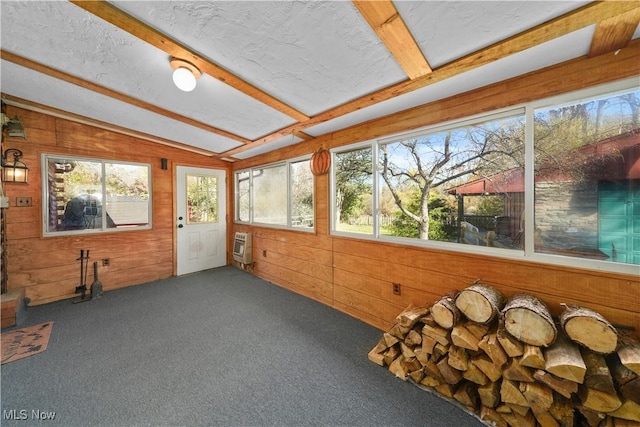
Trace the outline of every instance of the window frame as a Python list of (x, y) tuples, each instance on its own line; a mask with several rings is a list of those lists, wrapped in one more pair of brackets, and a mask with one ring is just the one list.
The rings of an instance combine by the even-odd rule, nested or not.
[[(44, 238), (78, 235), (112, 233), (142, 231), (153, 229), (153, 196), (152, 167), (150, 163), (124, 161), (118, 160), (86, 157), (70, 155), (50, 153), (41, 153), (41, 171), (43, 171), (41, 178), (42, 210), (42, 234)], [(89, 229), (48, 231), (49, 215), (49, 200), (48, 163), (50, 159), (62, 159), (66, 161), (80, 161), (96, 163), (100, 163), (102, 172), (101, 183), (102, 200), (106, 200), (106, 177), (105, 170), (107, 164), (122, 165), (127, 165), (147, 168), (148, 202), (148, 220), (146, 224), (132, 227), (110, 228), (106, 227), (104, 222), (100, 229)], [(102, 218), (106, 218), (106, 202), (104, 202)]]
[[(351, 238), (439, 250), (503, 258), (520, 261), (530, 261), (561, 266), (612, 272), (624, 274), (638, 274), (638, 265), (536, 252), (534, 248), (534, 213), (535, 209), (534, 190), (534, 133), (533, 118), (535, 109), (574, 104), (605, 96), (612, 96), (640, 89), (637, 76), (551, 97), (539, 99), (484, 113), (473, 115), (404, 132), (384, 136), (337, 147), (331, 149), (330, 192), (330, 236)], [(385, 235), (381, 234), (378, 222), (379, 206), (382, 188), (380, 181), (378, 159), (379, 146), (383, 144), (430, 133), (440, 132), (474, 123), (517, 114), (519, 112), (523, 114), (525, 123), (524, 188), (524, 247), (520, 249), (506, 249), (491, 247), (475, 246), (464, 244)], [(336, 230), (336, 181), (335, 158), (337, 154), (364, 148), (369, 146), (372, 151), (373, 173), (373, 234), (368, 234)]]
[[(293, 221), (292, 208), (292, 191), (291, 184), (292, 164), (301, 162), (310, 161), (311, 155), (307, 155), (276, 162), (255, 166), (234, 171), (234, 223), (248, 225), (302, 232), (315, 233), (316, 228), (315, 213), (316, 200), (315, 187), (315, 177), (313, 177), (312, 193), (313, 203), (312, 209), (313, 215), (313, 227), (297, 227), (292, 225)], [(254, 219), (254, 186), (255, 170), (281, 167), (282, 165), (286, 168), (286, 200), (287, 219), (285, 224), (258, 222)], [(247, 173), (249, 182), (249, 219), (245, 221), (239, 218), (239, 176), (244, 173)]]

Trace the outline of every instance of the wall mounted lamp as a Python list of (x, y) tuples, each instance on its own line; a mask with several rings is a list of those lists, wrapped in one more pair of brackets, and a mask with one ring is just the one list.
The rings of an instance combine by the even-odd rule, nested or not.
[[(5, 150), (5, 151), (1, 158), (2, 174), (2, 181), (6, 183), (27, 183), (28, 177), (28, 167), (23, 163), (18, 160), (24, 155), (20, 150), (12, 148)], [(9, 153), (13, 153), (13, 159), (9, 161)]]
[(196, 80), (202, 75), (201, 71), (196, 66), (189, 62), (184, 60), (173, 57), (170, 57), (170, 62), (171, 66), (174, 70), (173, 77), (174, 84), (182, 91), (189, 92), (193, 90), (196, 86)]

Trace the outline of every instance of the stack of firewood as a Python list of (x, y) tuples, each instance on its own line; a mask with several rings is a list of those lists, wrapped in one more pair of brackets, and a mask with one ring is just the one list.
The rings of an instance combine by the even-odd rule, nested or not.
[(435, 390), (446, 397), (458, 401), (486, 422), (498, 426), (624, 426), (640, 424), (640, 343), (630, 332), (613, 326), (598, 313), (584, 307), (566, 306), (558, 319), (553, 318), (544, 302), (530, 294), (518, 294), (507, 300), (492, 286), (476, 282), (462, 291), (452, 291), (429, 307), (410, 306), (399, 315), (393, 327), (385, 333), (368, 355), (371, 361), (387, 368), (398, 377)]

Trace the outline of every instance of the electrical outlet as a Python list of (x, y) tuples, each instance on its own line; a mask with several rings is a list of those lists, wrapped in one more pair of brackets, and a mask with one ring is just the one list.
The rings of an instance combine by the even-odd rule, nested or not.
[(16, 206), (19, 207), (28, 207), (32, 206), (32, 198), (30, 197), (16, 197)]
[(110, 264), (110, 259), (108, 258), (104, 258), (106, 259), (102, 259), (102, 265), (105, 266), (109, 266)]
[(262, 255), (263, 253), (263, 257), (266, 257), (267, 255), (267, 250), (263, 250)]
[(392, 283), (393, 290), (393, 294), (398, 295), (402, 294), (401, 293), (401, 285), (398, 283)]

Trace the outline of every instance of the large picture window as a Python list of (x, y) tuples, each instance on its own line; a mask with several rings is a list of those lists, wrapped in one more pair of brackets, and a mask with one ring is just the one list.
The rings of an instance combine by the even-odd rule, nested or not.
[(375, 239), (509, 257), (523, 257), (561, 264), (626, 272), (625, 264), (640, 265), (640, 91), (631, 80), (554, 99), (523, 105), (515, 109), (338, 148), (332, 150), (332, 234)]
[(44, 235), (51, 235), (99, 232), (151, 228), (150, 165), (50, 155), (43, 155), (43, 172), (44, 228)]
[(535, 109), (535, 248), (538, 252), (640, 265), (640, 90), (598, 97), (578, 102)]
[(305, 229), (312, 230), (314, 226), (314, 215), (313, 178), (310, 168), (308, 159), (302, 160), (293, 160), (283, 163), (257, 167), (235, 173), (235, 222), (276, 226), (286, 228)]

